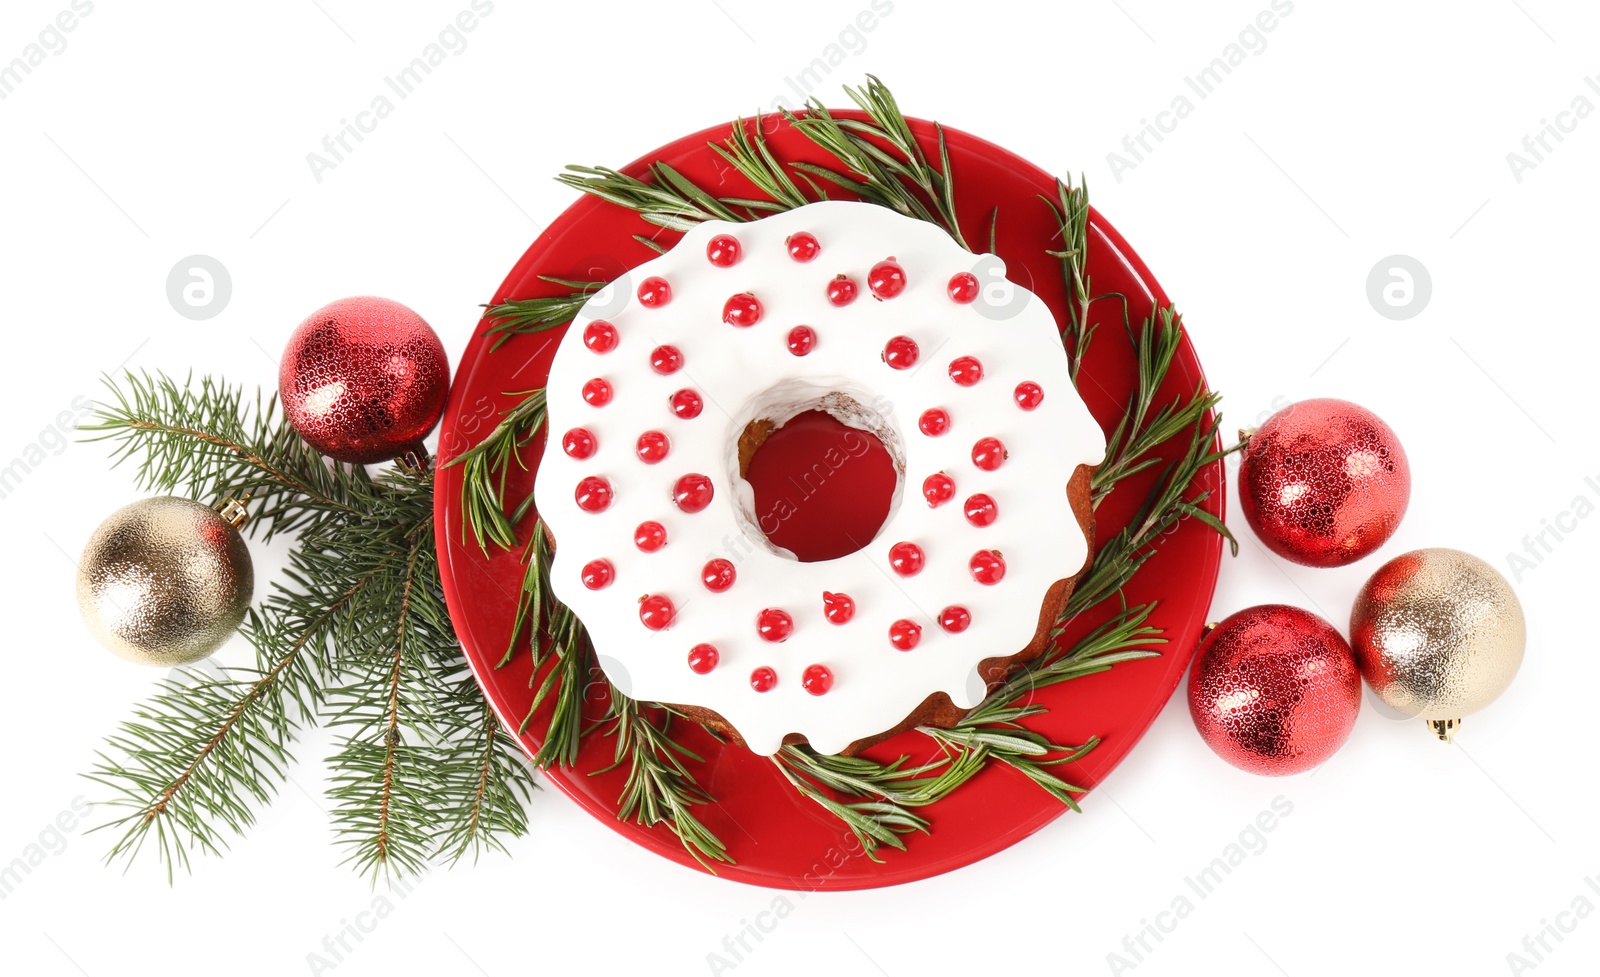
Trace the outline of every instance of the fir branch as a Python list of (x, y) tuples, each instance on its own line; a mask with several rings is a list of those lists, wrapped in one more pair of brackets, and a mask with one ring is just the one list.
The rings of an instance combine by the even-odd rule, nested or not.
[(365, 517), (358, 500), (372, 488), (365, 468), (330, 462), (310, 447), (278, 416), (276, 396), (246, 404), (242, 389), (203, 376), (196, 387), (188, 377), (181, 386), (164, 374), (127, 374), (120, 385), (106, 378), (110, 399), (96, 405), (97, 423), (83, 425), (80, 430), (100, 433), (84, 440), (113, 442), (113, 466), (137, 459), (135, 482), (143, 490), (167, 493), (181, 488), (185, 494), (214, 504), (226, 497), (251, 495), (252, 527), (267, 538), (301, 528), (317, 515), (330, 514), (356, 519)]

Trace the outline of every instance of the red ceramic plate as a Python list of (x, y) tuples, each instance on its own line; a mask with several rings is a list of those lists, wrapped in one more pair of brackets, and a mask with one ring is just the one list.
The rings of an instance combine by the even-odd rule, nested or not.
[[(700, 818), (727, 846), (736, 863), (715, 868), (720, 877), (778, 888), (843, 890), (886, 886), (922, 879), (969, 864), (1021, 841), (1067, 810), (1014, 771), (997, 764), (922, 814), (932, 823), (930, 833), (909, 836), (906, 851), (883, 850), (881, 864), (861, 856), (846, 828), (790, 787), (767, 759), (716, 741), (696, 725), (677, 726), (679, 739), (705, 759), (693, 772), (718, 803), (698, 808)], [(1097, 734), (1103, 743), (1063, 773), (1072, 783), (1092, 789), (1137, 743), (1180, 680), (1195, 646), (1218, 577), (1222, 540), (1194, 519), (1176, 526), (1126, 591), (1130, 603), (1160, 601), (1150, 621), (1170, 638), (1161, 657), (1119, 665), (1107, 673), (1059, 684), (1038, 694), (1048, 713), (1032, 721), (1056, 742), (1080, 743)], [(514, 553), (485, 554), (463, 536), (459, 468), (440, 467), (437, 485), (437, 538), (445, 590), (456, 631), (477, 678), (502, 719), (515, 731), (531, 704), (530, 656), (524, 652), (499, 668), (523, 571)], [(1054, 197), (1053, 177), (996, 145), (947, 128), (959, 216), (970, 240), (985, 241), (998, 207), (996, 248), (1013, 279), (1041, 296), (1064, 322), (1067, 298), (1059, 264), (1044, 249), (1059, 245), (1056, 223), (1039, 196)], [(571, 206), (528, 248), (492, 301), (561, 293), (540, 275), (572, 280), (611, 280), (655, 254), (631, 236), (652, 235), (668, 245), (678, 236), (647, 224), (632, 213), (586, 196)], [(517, 337), (495, 352), (481, 321), (456, 375), (441, 433), (441, 464), (482, 438), (519, 392), (544, 385), (560, 331)], [(574, 768), (549, 770), (549, 778), (599, 819), (639, 845), (691, 868), (700, 868), (667, 829), (647, 829), (615, 817), (623, 772), (596, 773), (612, 763), (612, 740), (591, 735)], [(1080, 392), (1104, 429), (1114, 426), (1136, 378), (1133, 353), (1117, 299), (1093, 305), (1100, 323), (1080, 374)], [(1108, 222), (1092, 214), (1088, 263), (1095, 292), (1126, 295), (1134, 325), (1168, 300), (1138, 257)], [(649, 161), (665, 161), (693, 180), (725, 196), (757, 196), (706, 144), (728, 138), (725, 125), (681, 138), (622, 170), (642, 176)], [(1097, 514), (1097, 537), (1110, 538), (1130, 519), (1151, 486), (1147, 479), (1129, 479), (1102, 503)], [(1179, 350), (1163, 397), (1185, 397), (1205, 380), (1187, 339)], [(797, 131), (781, 125), (768, 137), (778, 157), (836, 166)], [(873, 748), (873, 757), (928, 756), (929, 739), (912, 730)], [(1225, 472), (1220, 461), (1202, 475), (1195, 489), (1211, 489), (1208, 510), (1222, 516)], [(527, 449), (521, 489), (529, 489), (542, 443)], [(538, 748), (543, 716), (535, 718), (521, 742), (530, 753)], [(1071, 626), (1065, 640), (1075, 640), (1104, 617), (1090, 614)], [(932, 125), (912, 122), (919, 139), (933, 147)]]

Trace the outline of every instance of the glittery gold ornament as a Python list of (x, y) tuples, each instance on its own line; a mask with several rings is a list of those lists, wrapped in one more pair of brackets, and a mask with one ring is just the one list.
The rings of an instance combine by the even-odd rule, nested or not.
[(1525, 621), (1520, 603), (1506, 580), (1490, 565), (1468, 553), (1446, 548), (1430, 548), (1404, 554), (1383, 565), (1364, 585), (1352, 609), (1350, 637), (1363, 676), (1382, 702), (1404, 714), (1424, 719), (1447, 742), (1461, 718), (1488, 705), (1508, 687), (1520, 666), (1525, 646)]
[(253, 564), (237, 526), (242, 520), (242, 506), (232, 502), (237, 522), (200, 503), (170, 496), (142, 500), (114, 512), (92, 535), (79, 562), (77, 596), (81, 614), (94, 636), (117, 655), (137, 663), (170, 667), (200, 661), (217, 649), (241, 623), (253, 594)]

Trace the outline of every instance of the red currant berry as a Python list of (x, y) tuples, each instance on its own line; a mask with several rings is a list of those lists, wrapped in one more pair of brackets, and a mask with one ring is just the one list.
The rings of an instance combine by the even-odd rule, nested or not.
[(597, 476), (588, 476), (578, 482), (575, 492), (575, 500), (580, 509), (589, 513), (603, 512), (611, 505), (614, 495), (613, 487), (607, 479)]
[(768, 692), (777, 685), (777, 676), (774, 670), (767, 666), (761, 666), (752, 671), (750, 677), (750, 685), (753, 690), (759, 693)]
[(904, 370), (909, 369), (917, 363), (919, 356), (919, 348), (916, 342), (910, 338), (902, 335), (891, 338), (886, 344), (881, 355), (884, 362), (892, 368), (898, 370)]
[(980, 493), (971, 496), (964, 502), (964, 514), (971, 525), (982, 528), (993, 524), (998, 514), (997, 506), (994, 499), (987, 494)]
[(854, 617), (856, 609), (855, 600), (844, 593), (835, 593), (823, 591), (824, 615), (831, 624), (840, 625), (847, 623)]
[(910, 651), (918, 645), (921, 637), (922, 629), (920, 625), (907, 619), (899, 619), (892, 623), (889, 629), (890, 642), (897, 649), (901, 651)]
[(966, 630), (971, 624), (971, 614), (966, 608), (958, 605), (954, 605), (942, 609), (939, 620), (940, 626), (946, 631), (952, 633), (960, 633)]
[(950, 415), (946, 410), (939, 408), (932, 408), (923, 412), (919, 419), (919, 428), (926, 436), (935, 437), (945, 434), (948, 430), (950, 425)]
[(806, 356), (814, 347), (818, 338), (814, 329), (808, 326), (801, 325), (791, 329), (788, 335), (788, 349), (794, 356)]
[(975, 553), (969, 562), (969, 569), (974, 580), (983, 585), (993, 585), (999, 583), (1004, 577), (1006, 570), (1005, 562), (999, 551), (987, 550)]
[(658, 308), (667, 304), (671, 299), (671, 287), (667, 280), (658, 276), (652, 276), (643, 280), (637, 290), (637, 295), (641, 304), (649, 308)]
[(653, 371), (661, 375), (669, 375), (676, 372), (682, 368), (684, 361), (683, 353), (677, 347), (670, 345), (662, 345), (655, 348), (651, 354), (651, 366)]
[(1024, 381), (1016, 386), (1014, 393), (1014, 401), (1021, 410), (1029, 411), (1036, 409), (1042, 402), (1044, 394), (1040, 385), (1031, 381)]
[(717, 667), (720, 656), (716, 647), (708, 643), (695, 644), (688, 654), (688, 664), (691, 670), (698, 674), (708, 674)]
[(639, 600), (639, 615), (641, 623), (647, 628), (653, 631), (662, 631), (671, 625), (675, 616), (675, 606), (668, 597), (657, 595), (648, 595)]
[(718, 558), (708, 561), (704, 566), (702, 572), (702, 582), (707, 589), (714, 593), (724, 593), (733, 586), (737, 576), (735, 566), (730, 560)]
[(899, 295), (904, 291), (907, 281), (904, 269), (894, 258), (890, 257), (873, 265), (869, 272), (868, 285), (874, 296), (880, 299), (890, 299)]
[(807, 667), (802, 674), (802, 686), (806, 692), (816, 696), (824, 695), (831, 689), (833, 682), (833, 675), (827, 667), (819, 664), (814, 664)]
[(1008, 452), (1002, 442), (992, 436), (981, 439), (974, 444), (971, 455), (974, 465), (984, 471), (996, 471), (1008, 456)]
[(661, 549), (667, 543), (667, 535), (665, 527), (661, 523), (654, 521), (644, 521), (637, 526), (634, 535), (634, 543), (641, 552), (652, 553)]
[(675, 503), (681, 511), (688, 513), (697, 513), (705, 509), (712, 501), (714, 490), (711, 479), (705, 475), (692, 473), (680, 477), (675, 483), (673, 497)]
[(948, 294), (952, 301), (961, 304), (969, 304), (976, 300), (980, 292), (978, 279), (971, 272), (960, 272), (951, 277), (947, 286)]
[(791, 258), (798, 262), (808, 262), (814, 259), (820, 252), (820, 245), (817, 238), (809, 232), (799, 232), (790, 236), (786, 240), (786, 247)]
[(618, 332), (612, 323), (604, 320), (594, 320), (585, 327), (583, 338), (584, 343), (588, 349), (598, 354), (607, 353), (615, 349), (618, 343)]
[(930, 508), (936, 508), (952, 500), (956, 491), (955, 481), (945, 473), (941, 472), (927, 477), (923, 484), (923, 493)]
[(699, 416), (703, 409), (703, 398), (694, 390), (686, 388), (678, 391), (672, 395), (670, 402), (672, 412), (681, 419), (693, 419)]
[(639, 459), (647, 464), (655, 464), (666, 458), (670, 450), (670, 440), (666, 434), (657, 430), (649, 430), (640, 435), (636, 443), (636, 453)]
[(914, 576), (922, 570), (925, 564), (925, 554), (921, 547), (913, 543), (907, 542), (903, 542), (892, 545), (889, 552), (889, 559), (892, 569), (900, 576)]
[(753, 293), (745, 292), (730, 297), (725, 303), (723, 311), (723, 321), (727, 324), (740, 328), (747, 328), (758, 323), (763, 316), (763, 305)]
[(581, 581), (586, 588), (592, 590), (599, 590), (608, 586), (615, 578), (614, 566), (606, 559), (597, 559), (586, 563), (582, 569), (580, 576)]
[(585, 460), (592, 456), (597, 449), (597, 440), (594, 434), (588, 429), (579, 427), (570, 430), (562, 437), (562, 444), (563, 450), (568, 456), (578, 460)]
[(734, 265), (739, 259), (741, 255), (741, 247), (738, 240), (730, 234), (717, 234), (709, 241), (707, 247), (707, 259), (712, 265), (725, 268)]
[(610, 403), (613, 398), (614, 392), (612, 385), (603, 378), (595, 378), (586, 382), (582, 389), (582, 396), (586, 403), (594, 407), (602, 407)]
[(983, 378), (983, 369), (979, 360), (970, 356), (962, 356), (952, 361), (949, 366), (949, 376), (956, 384), (966, 387), (973, 386)]
[(856, 299), (858, 292), (858, 287), (855, 281), (846, 275), (840, 274), (830, 281), (827, 288), (827, 299), (833, 306), (842, 307), (848, 305)]
[(794, 629), (793, 617), (787, 612), (777, 608), (765, 608), (758, 613), (756, 622), (758, 635), (764, 640), (770, 642), (781, 642), (789, 638)]

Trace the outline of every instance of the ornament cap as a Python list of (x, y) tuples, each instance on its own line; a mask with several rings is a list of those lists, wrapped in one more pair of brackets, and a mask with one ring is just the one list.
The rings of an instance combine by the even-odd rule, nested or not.
[(1453, 742), (1453, 735), (1455, 731), (1462, 723), (1462, 719), (1447, 719), (1443, 720), (1426, 720), (1427, 724), (1430, 730), (1435, 733), (1439, 740), (1447, 744)]
[(246, 504), (251, 498), (251, 493), (247, 492), (237, 498), (231, 497), (225, 498), (217, 508), (217, 512), (221, 518), (235, 529), (241, 529), (250, 517)]

